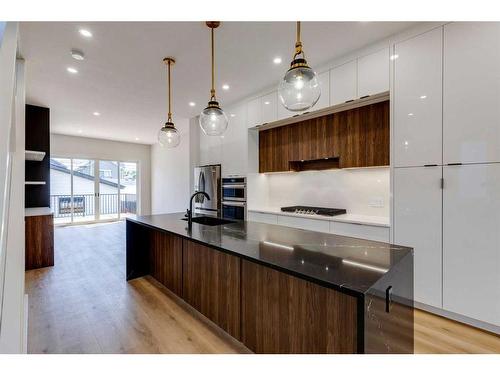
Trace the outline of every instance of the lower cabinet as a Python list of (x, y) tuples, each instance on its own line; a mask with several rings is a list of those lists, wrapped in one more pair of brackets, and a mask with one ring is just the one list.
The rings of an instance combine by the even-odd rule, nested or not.
[(249, 211), (247, 215), (249, 215), (247, 217), (248, 221), (252, 221), (265, 223), (272, 224), (277, 224), (277, 215), (273, 214), (250, 211)]
[(376, 241), (386, 242), (386, 243), (390, 242), (390, 238), (389, 227), (384, 227), (372, 225), (361, 224), (353, 223), (335, 222), (331, 221), (330, 224), (330, 233), (340, 235), (364, 239)]
[(240, 258), (188, 240), (183, 240), (183, 299), (193, 307), (238, 340), (240, 340)]
[(447, 310), (495, 325), (500, 327), (500, 201), (499, 197), (500, 187), (500, 163), (443, 167), (444, 186), (443, 195), (443, 308)]
[(279, 215), (276, 222), (280, 225), (292, 227), (302, 229), (315, 231), (329, 233), (329, 221), (303, 218), (290, 216)]
[(241, 260), (241, 341), (250, 349), (256, 353), (357, 353), (357, 299), (353, 297), (248, 261)]
[(150, 232), (150, 250), (149, 267), (150, 273), (155, 279), (177, 295), (182, 297), (182, 239), (178, 236), (154, 230)]
[(53, 215), (42, 215), (38, 216), (29, 216), (25, 217), (25, 269), (27, 270), (51, 266), (54, 266), (54, 242), (53, 219)]

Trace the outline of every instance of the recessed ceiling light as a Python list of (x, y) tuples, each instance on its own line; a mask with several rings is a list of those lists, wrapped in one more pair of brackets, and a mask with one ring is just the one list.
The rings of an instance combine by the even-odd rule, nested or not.
[(273, 63), (276, 64), (281, 64), (282, 60), (281, 57), (276, 57), (273, 59)]
[(223, 84), (222, 87), (223, 90), (229, 90), (230, 86), (227, 84)]
[(263, 103), (266, 105), (269, 105), (270, 103), (271, 102), (267, 101)]
[(85, 57), (83, 52), (82, 51), (73, 49), (72, 51), (71, 49), (71, 56), (76, 60), (80, 60), (78, 61), (84, 60)]
[(77, 131), (80, 135), (82, 132), (82, 130), (80, 129)]
[(91, 38), (93, 35), (89, 30), (85, 29), (80, 29), (79, 32), (81, 35), (87, 38)]
[(93, 112), (93, 115), (96, 116), (100, 116), (100, 112)]
[(235, 117), (236, 115), (232, 113), (231, 112), (230, 117)]
[(408, 116), (413, 116), (415, 114), (411, 113), (408, 113)]
[(398, 54), (394, 54), (390, 56), (390, 60), (394, 60), (398, 58), (400, 56)]
[(189, 102), (189, 106), (193, 107), (197, 104), (195, 102)]
[(422, 95), (421, 94), (420, 99), (425, 99), (428, 97), (426, 95)]
[(72, 67), (67, 67), (67, 71), (70, 73), (74, 74), (78, 73), (78, 70)]
[(137, 141), (141, 140), (137, 137), (135, 137), (135, 140)]

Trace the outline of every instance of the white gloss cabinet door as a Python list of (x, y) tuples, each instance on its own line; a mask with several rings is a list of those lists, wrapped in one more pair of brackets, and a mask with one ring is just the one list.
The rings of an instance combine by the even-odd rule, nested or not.
[(443, 167), (444, 180), (443, 201), (444, 216), (443, 221), (443, 308), (450, 311), (492, 324), (500, 326), (500, 164), (478, 164), (474, 165), (450, 166)]
[(278, 225), (280, 225), (302, 229), (321, 232), (328, 233), (329, 231), (329, 221), (323, 220), (310, 219), (297, 217), (289, 216), (278, 215), (277, 221)]
[(262, 124), (262, 113), (261, 98), (259, 97), (252, 100), (247, 103), (247, 127), (249, 128), (257, 126)]
[(389, 91), (390, 63), (389, 47), (384, 49), (371, 54), (358, 58), (358, 76), (357, 80), (358, 86), (357, 96), (362, 97), (379, 93)]
[(250, 211), (249, 211), (247, 215), (247, 220), (250, 221), (260, 222), (270, 224), (277, 224), (277, 215), (265, 213)]
[(246, 126), (246, 109), (245, 105), (240, 105), (236, 107), (226, 109), (229, 122), (227, 129), (222, 137), (222, 172), (223, 176), (234, 175), (245, 175), (247, 171), (247, 161), (248, 153), (246, 152), (247, 146), (247, 140), (248, 130)]
[(278, 104), (277, 99), (278, 101), (277, 92), (275, 91), (271, 93), (261, 97), (262, 117), (262, 122), (263, 124), (275, 121), (277, 120), (277, 114)]
[(407, 166), (420, 166), (428, 164), (442, 164), (442, 28), (437, 28), (408, 40), (395, 44), (394, 78), (394, 162), (396, 167)]
[(307, 111), (313, 111), (329, 107), (330, 105), (330, 89), (329, 85), (330, 79), (329, 71), (326, 71), (317, 75), (321, 90), (321, 94), (318, 100), (314, 106)]
[(394, 168), (394, 186), (393, 190), (394, 198), (394, 244), (414, 247), (414, 299), (418, 302), (439, 308), (442, 306), (442, 192), (440, 184), (442, 175), (442, 167), (414, 167), (410, 168)]
[(444, 30), (444, 68), (443, 143), (444, 163), (467, 163), (496, 162), (500, 161), (500, 22), (459, 22), (445, 25)]
[(334, 105), (344, 103), (349, 100), (353, 100), (357, 98), (357, 61), (354, 60), (334, 68), (330, 70), (330, 105)]

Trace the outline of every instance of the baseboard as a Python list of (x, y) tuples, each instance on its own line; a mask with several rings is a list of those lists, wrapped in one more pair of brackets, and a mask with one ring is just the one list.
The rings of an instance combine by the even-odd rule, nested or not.
[(24, 317), (23, 338), (23, 353), (27, 355), (28, 341), (28, 325), (29, 309), (28, 294), (24, 294)]
[(489, 323), (484, 322), (468, 317), (455, 313), (414, 301), (414, 307), (446, 318), (452, 320), (484, 330), (495, 334), (500, 335), (500, 327)]

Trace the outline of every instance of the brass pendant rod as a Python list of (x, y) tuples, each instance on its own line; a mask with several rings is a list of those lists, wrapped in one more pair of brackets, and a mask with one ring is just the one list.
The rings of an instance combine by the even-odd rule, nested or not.
[(214, 28), (211, 28), (211, 53), (212, 73), (212, 79), (211, 96), (211, 100), (215, 100), (215, 51), (214, 32)]
[(172, 122), (171, 103), (171, 98), (172, 94), (171, 87), (171, 61), (168, 61), (167, 67), (168, 73), (168, 122)]
[(293, 58), (294, 59), (296, 59), (298, 55), (302, 54), (305, 59), (304, 55), (305, 55), (302, 49), (301, 34), (301, 23), (302, 22), (298, 21), (296, 23), (296, 35), (295, 52)]

